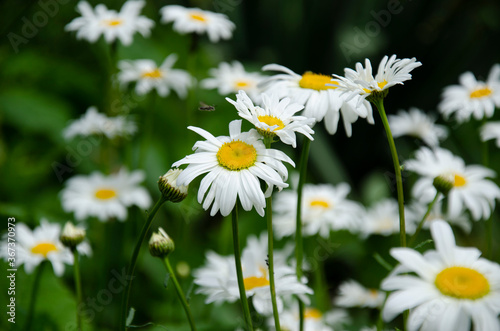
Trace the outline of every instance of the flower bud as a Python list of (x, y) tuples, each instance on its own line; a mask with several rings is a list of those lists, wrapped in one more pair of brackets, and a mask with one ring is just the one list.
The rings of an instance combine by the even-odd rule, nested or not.
[(449, 192), (454, 186), (455, 181), (453, 177), (451, 176), (444, 175), (440, 175), (436, 177), (435, 177), (433, 181), (433, 185), (437, 190), (437, 191), (442, 193), (445, 197)]
[(178, 177), (182, 171), (181, 169), (171, 169), (164, 175), (159, 177), (158, 184), (159, 189), (164, 197), (167, 201), (176, 202), (180, 202), (186, 198), (188, 190), (188, 186), (177, 186), (176, 182)]
[(60, 240), (63, 245), (71, 249), (75, 249), (77, 245), (78, 245), (85, 239), (86, 233), (85, 229), (81, 227), (74, 226), (71, 222), (66, 222), (66, 223), (60, 236)]
[(152, 256), (162, 258), (168, 256), (176, 248), (173, 241), (161, 227), (158, 229), (158, 233), (153, 233), (149, 242), (149, 249)]

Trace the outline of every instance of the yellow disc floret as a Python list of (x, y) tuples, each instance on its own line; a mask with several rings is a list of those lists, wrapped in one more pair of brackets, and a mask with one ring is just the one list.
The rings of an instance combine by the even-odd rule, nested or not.
[(330, 207), (330, 205), (327, 201), (319, 199), (318, 199), (310, 201), (310, 206), (313, 207), (317, 207), (326, 209)]
[(248, 168), (254, 165), (257, 159), (257, 152), (254, 146), (238, 140), (223, 144), (219, 150), (216, 155), (218, 161), (221, 166), (229, 170), (236, 171)]
[(318, 309), (312, 308), (306, 308), (304, 314), (304, 318), (307, 319), (319, 319), (322, 317), (322, 313)]
[(456, 174), (454, 176), (454, 186), (457, 187), (461, 187), (465, 185), (466, 185), (467, 181), (466, 180), (463, 176)]
[(260, 277), (252, 276), (250, 277), (245, 277), (243, 281), (245, 290), (251, 290), (255, 288), (266, 286), (270, 284), (269, 280), (265, 277)]
[(40, 254), (44, 256), (44, 258), (47, 258), (48, 253), (53, 252), (51, 251), (56, 251), (58, 250), (56, 246), (52, 243), (47, 243), (43, 242), (45, 243), (40, 243), (35, 246), (34, 245), (31, 249), (31, 252), (34, 254)]
[(115, 190), (111, 189), (103, 188), (104, 189), (100, 189), (95, 192), (95, 197), (102, 200), (106, 200), (111, 199), (117, 196), (117, 194)]
[(477, 89), (470, 93), (470, 98), (480, 98), (488, 96), (491, 94), (492, 94), (492, 90), (487, 87), (483, 88)]
[(468, 299), (473, 300), (478, 299), (486, 295), (490, 292), (490, 286), (488, 281), (485, 276), (476, 270), (465, 267), (450, 267), (443, 270), (436, 276), (435, 283), (436, 286), (442, 294), (460, 299)]
[(207, 21), (205, 16), (201, 13), (193, 13), (189, 15), (191, 19), (202, 22), (206, 22)]
[(322, 90), (335, 89), (338, 87), (334, 86), (328, 86), (325, 84), (331, 84), (338, 85), (338, 83), (330, 80), (332, 79), (329, 75), (317, 74), (311, 72), (307, 72), (302, 75), (301, 79), (299, 82), (299, 86), (303, 88), (318, 90)]
[(123, 21), (119, 19), (109, 19), (111, 20), (106, 20), (105, 19), (104, 24), (107, 25), (111, 27), (115, 27), (120, 25), (123, 24)]
[(161, 71), (157, 68), (154, 68), (156, 69), (146, 72), (145, 72), (141, 75), (143, 79), (144, 78), (161, 78), (163, 75)]

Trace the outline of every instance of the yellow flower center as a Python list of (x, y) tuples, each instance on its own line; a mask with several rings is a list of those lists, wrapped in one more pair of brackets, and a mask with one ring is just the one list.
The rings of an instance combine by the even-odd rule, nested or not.
[(246, 291), (251, 290), (255, 288), (266, 286), (270, 285), (270, 284), (266, 277), (262, 276), (263, 277), (250, 276), (252, 277), (247, 277), (243, 279), (244, 287)]
[(475, 270), (464, 267), (450, 267), (443, 270), (436, 276), (435, 283), (436, 286), (442, 294), (460, 299), (468, 299), (473, 300), (478, 299), (486, 295), (490, 292), (490, 286), (488, 281), (484, 276), (484, 275)]
[(467, 181), (466, 180), (463, 176), (456, 174), (455, 173), (454, 180), (454, 186), (457, 187), (461, 187), (465, 185), (466, 185)]
[[(283, 122), (280, 119), (273, 116), (268, 115), (264, 115), (262, 116), (258, 116), (258, 120), (270, 126), (274, 126), (276, 125), (279, 127), (274, 128), (272, 131), (275, 131), (283, 129), (285, 126)], [(267, 131), (271, 131), (270, 129), (265, 130)]]
[(102, 200), (106, 200), (111, 199), (117, 196), (117, 194), (115, 190), (111, 189), (100, 189), (95, 192), (95, 197)]
[(104, 23), (105, 24), (111, 27), (115, 27), (120, 25), (123, 24), (123, 21), (119, 19), (112, 19), (108, 20), (105, 20)]
[(470, 98), (481, 98), (489, 95), (492, 94), (492, 90), (487, 87), (484, 88), (478, 89), (477, 89), (470, 93)]
[(52, 243), (40, 243), (30, 249), (33, 254), (40, 254), (44, 256), (44, 258), (47, 258), (48, 253), (53, 251), (57, 251), (58, 250), (56, 246)]
[(219, 150), (216, 155), (218, 161), (220, 165), (229, 170), (236, 171), (248, 168), (254, 165), (257, 159), (257, 152), (254, 146), (241, 141), (233, 141), (223, 144)]
[[(378, 82), (377, 84), (380, 89), (382, 89), (386, 86), (388, 82), (385, 80), (382, 82)], [(363, 90), (367, 93), (371, 93), (374, 91), (367, 89), (363, 88)]]
[(235, 84), (234, 84), (237, 89), (240, 88), (245, 88), (249, 86), (250, 85), (247, 81), (239, 80), (241, 81), (236, 81)]
[(313, 308), (307, 308), (304, 313), (304, 317), (305, 319), (309, 318), (314, 319), (319, 319), (322, 317), (322, 313), (317, 309)]
[(299, 83), (299, 87), (304, 88), (318, 90), (322, 90), (335, 89), (338, 87), (334, 86), (326, 86), (326, 84), (331, 84), (338, 85), (338, 82), (331, 81), (331, 77), (327, 75), (319, 74), (315, 74), (311, 72), (307, 72), (302, 75), (301, 81), (300, 79)]
[(326, 209), (330, 207), (330, 204), (326, 201), (318, 199), (317, 200), (313, 200), (310, 202), (310, 206), (313, 207), (323, 208)]
[(161, 71), (157, 68), (155, 68), (155, 69), (151, 71), (145, 72), (141, 75), (143, 79), (144, 78), (161, 78), (163, 75)]
[(207, 20), (205, 16), (201, 13), (192, 13), (189, 15), (191, 19), (196, 20), (202, 22), (206, 22)]

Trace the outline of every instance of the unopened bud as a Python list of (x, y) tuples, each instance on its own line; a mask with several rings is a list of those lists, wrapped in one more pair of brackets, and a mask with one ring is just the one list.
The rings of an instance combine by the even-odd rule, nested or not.
[(152, 256), (158, 257), (162, 258), (168, 256), (176, 248), (173, 241), (164, 230), (160, 227), (157, 233), (153, 233), (149, 242), (149, 249)]
[(453, 177), (451, 176), (444, 175), (440, 175), (436, 177), (435, 177), (433, 181), (433, 185), (437, 190), (437, 191), (442, 193), (445, 197), (449, 192), (454, 186), (455, 181)]
[(73, 249), (85, 239), (86, 233), (85, 229), (81, 227), (74, 226), (71, 222), (67, 222), (64, 227), (60, 237), (60, 241), (61, 241), (63, 245), (71, 249)]
[(183, 170), (179, 169), (170, 169), (165, 175), (161, 176), (158, 181), (158, 185), (159, 189), (164, 197), (167, 201), (176, 202), (180, 202), (186, 198), (188, 191), (188, 186), (177, 186), (177, 179)]

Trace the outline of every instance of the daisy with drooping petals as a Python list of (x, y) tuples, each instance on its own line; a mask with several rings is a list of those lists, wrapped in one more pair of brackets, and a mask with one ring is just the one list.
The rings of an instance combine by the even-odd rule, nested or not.
[[(443, 198), (437, 200), (430, 211), (424, 222), (423, 227), (425, 229), (429, 229), (432, 222), (439, 220), (443, 220), (447, 222), (451, 225), (459, 226), (465, 233), (470, 233), (472, 229), (472, 225), (471, 221), (469, 217), (466, 213), (461, 213), (453, 217), (449, 216), (449, 212), (443, 212)], [(411, 203), (408, 207), (406, 211), (407, 219), (410, 224), (418, 224), (426, 213), (428, 208), (428, 204), (417, 200)]]
[(237, 95), (237, 100), (233, 101), (232, 99), (226, 98), (227, 101), (234, 105), (237, 110), (239, 116), (253, 124), (257, 130), (262, 136), (270, 138), (277, 136), (284, 143), (296, 148), (296, 137), (295, 132), (303, 134), (310, 140), (314, 140), (311, 134), (315, 134), (310, 125), (314, 124), (314, 119), (301, 116), (294, 116), (294, 114), (303, 109), (302, 105), (295, 103), (290, 103), (290, 98), (284, 98), (280, 100), (276, 94), (270, 95), (263, 93), (262, 96), (263, 107), (255, 106), (251, 100), (244, 91), (239, 91)]
[[(64, 264), (72, 265), (74, 261), (73, 253), (60, 242), (61, 226), (55, 223), (49, 223), (46, 219), (42, 219), (39, 226), (32, 231), (25, 223), (16, 223), (16, 250), (15, 261), (16, 267), (24, 265), (26, 273), (30, 274), (42, 261), (47, 260), (51, 262), (54, 272), (58, 276), (62, 276), (64, 269)], [(81, 255), (91, 255), (92, 252), (89, 244), (84, 241), (75, 247)], [(1, 257), (6, 261), (11, 257), (8, 253), (7, 237), (5, 235), (2, 244), (2, 249), (0, 252)]]
[[(215, 215), (219, 209), (223, 216), (229, 215), (236, 203), (238, 196), (244, 210), (250, 211), (254, 206), (260, 216), (264, 216), (265, 197), (270, 195), (275, 185), (281, 189), (289, 186), (285, 182), (289, 173), (282, 162), (287, 162), (293, 166), (293, 161), (281, 151), (273, 149), (266, 149), (260, 135), (254, 130), (247, 132), (241, 132), (241, 120), (234, 120), (229, 125), (229, 136), (215, 137), (208, 132), (200, 128), (190, 126), (189, 129), (197, 133), (206, 139), (205, 141), (198, 141), (194, 146), (195, 153), (175, 162), (172, 166), (177, 167), (183, 164), (190, 164), (177, 178), (177, 185), (188, 185), (192, 180), (200, 175), (208, 173), (201, 181), (198, 193), (198, 202), (203, 203), (203, 207), (206, 211), (212, 204), (211, 215)], [(259, 179), (264, 181), (268, 186), (266, 193), (262, 192)]]
[(104, 113), (99, 113), (96, 107), (89, 107), (84, 115), (80, 118), (74, 121), (64, 129), (63, 133), (64, 139), (71, 139), (77, 136), (88, 136), (96, 134), (100, 134), (104, 135), (110, 139), (117, 137), (126, 137), (135, 133), (137, 129), (136, 124), (128, 119), (124, 116), (107, 117)]
[(134, 33), (138, 32), (145, 37), (149, 37), (151, 28), (154, 26), (154, 21), (139, 14), (145, 3), (145, 1), (130, 0), (125, 2), (120, 11), (110, 10), (103, 4), (96, 5), (95, 12), (90, 5), (85, 1), (78, 2), (77, 9), (83, 16), (76, 18), (64, 27), (66, 31), (77, 31), (76, 35), (77, 39), (85, 39), (92, 43), (98, 40), (102, 34), (106, 42), (111, 43), (118, 39), (125, 45), (131, 45)]
[[(267, 234), (262, 234), (259, 239), (251, 236), (242, 254), (242, 265), (244, 286), (247, 297), (252, 297), (253, 306), (258, 313), (268, 316), (272, 314), (272, 310), (270, 290), (269, 271), (266, 263), (268, 251), (267, 246)], [(202, 267), (194, 271), (195, 282), (199, 287), (197, 292), (207, 295), (206, 303), (234, 302), (240, 299), (236, 271), (234, 263), (234, 256), (221, 256), (213, 252), (207, 252), (207, 263)], [(275, 262), (276, 297), (279, 310), (283, 311), (283, 298), (289, 299), (293, 294), (299, 296), (304, 302), (310, 303), (306, 294), (312, 294), (312, 290), (304, 284), (298, 281), (294, 268), (279, 263), (285, 259), (278, 258)]]
[(89, 217), (96, 217), (101, 221), (106, 221), (114, 217), (123, 222), (127, 216), (127, 207), (136, 205), (142, 209), (148, 208), (151, 204), (151, 198), (147, 190), (138, 185), (146, 178), (144, 172), (137, 170), (130, 173), (123, 168), (116, 174), (106, 176), (96, 171), (88, 176), (79, 175), (71, 178), (67, 181), (66, 186), (61, 193), (61, 197), (63, 209), (67, 212), (74, 212), (76, 220), (83, 220)]
[[(344, 182), (335, 186), (324, 184), (317, 185), (309, 184), (305, 184), (303, 188), (302, 203), (302, 214), (303, 234), (306, 236), (313, 236), (318, 234), (325, 238), (329, 238), (330, 232), (343, 229), (355, 232), (359, 230), (361, 216), (363, 208), (357, 203), (346, 198), (350, 191), (350, 186)], [(283, 191), (276, 195), (274, 203), (274, 213), (273, 224), (276, 231), (275, 233), (278, 238), (295, 234), (296, 230), (296, 215), (297, 195), (296, 191), (288, 190), (290, 191)]]
[[(398, 208), (398, 202), (391, 198), (390, 198), (379, 201), (369, 208), (365, 212), (361, 222), (360, 231), (364, 237), (374, 234), (388, 236), (399, 232), (400, 228)], [(414, 223), (410, 222), (406, 222), (406, 226), (405, 228), (407, 233), (412, 233), (415, 229)]]
[(407, 161), (406, 166), (408, 170), (413, 171), (422, 176), (415, 184), (411, 193), (422, 202), (427, 203), (431, 202), (436, 194), (436, 189), (433, 185), (433, 179), (439, 176), (449, 179), (453, 186), (447, 195), (448, 203), (449, 217), (457, 217), (465, 210), (469, 210), (474, 220), (487, 219), (495, 205), (495, 200), (500, 198), (500, 188), (493, 182), (486, 178), (495, 176), (494, 171), (485, 167), (478, 165), (474, 165), (466, 166), (463, 160), (459, 157), (454, 155), (449, 151), (441, 148), (431, 149), (425, 147), (420, 149), (416, 153), (416, 159)]
[(444, 89), (441, 102), (438, 107), (445, 118), (449, 118), (451, 114), (455, 114), (455, 119), (460, 123), (467, 121), (473, 116), (476, 120), (480, 120), (486, 117), (488, 118), (492, 116), (496, 107), (500, 107), (500, 64), (495, 64), (492, 68), (486, 82), (476, 80), (474, 74), (470, 72), (463, 73), (459, 78), (460, 85), (455, 85), (449, 86)]
[(261, 85), (265, 87), (267, 93), (276, 93), (280, 97), (289, 97), (294, 102), (304, 105), (304, 116), (315, 119), (318, 122), (324, 119), (325, 127), (330, 134), (336, 133), (341, 113), (347, 137), (352, 135), (352, 125), (359, 117), (366, 118), (370, 124), (374, 123), (372, 108), (369, 102), (357, 98), (347, 101), (332, 83), (330, 76), (309, 72), (299, 75), (287, 68), (283, 66), (275, 64), (268, 64), (261, 69), (266, 70), (271, 70), (283, 73), (275, 75), (263, 81)]
[(256, 72), (247, 72), (239, 61), (234, 61), (231, 63), (221, 62), (218, 67), (210, 69), (209, 72), (212, 77), (204, 79), (199, 84), (206, 89), (218, 89), (218, 93), (224, 96), (232, 93), (236, 93), (241, 90), (245, 91), (249, 95), (251, 99), (257, 102), (260, 102), (260, 90), (257, 85), (266, 77)]
[(366, 288), (357, 282), (353, 280), (348, 280), (340, 284), (338, 291), (339, 291), (338, 296), (334, 299), (334, 304), (341, 307), (362, 307), (379, 308), (383, 305), (385, 297), (384, 293), (376, 289), (370, 288)]
[(375, 77), (373, 76), (371, 63), (369, 59), (365, 59), (365, 68), (360, 62), (356, 63), (356, 71), (348, 68), (344, 70), (346, 76), (332, 75), (337, 78), (332, 80), (333, 86), (337, 86), (339, 90), (347, 94), (349, 99), (354, 98), (360, 95), (362, 98), (366, 98), (375, 93), (387, 93), (389, 88), (397, 84), (403, 84), (403, 82), (411, 79), (410, 71), (422, 65), (421, 63), (416, 61), (416, 58), (397, 59), (395, 54), (390, 57), (384, 56), (379, 65), (377, 73)]
[(496, 139), (496, 145), (499, 149), (500, 147), (500, 122), (489, 122), (485, 124), (480, 128), (480, 133), (481, 141), (487, 141), (492, 139)]
[(136, 60), (123, 60), (118, 63), (119, 71), (117, 78), (122, 85), (126, 85), (132, 82), (136, 82), (135, 90), (138, 95), (144, 95), (155, 89), (160, 96), (165, 97), (170, 94), (170, 89), (173, 89), (181, 98), (185, 98), (188, 90), (191, 86), (193, 80), (189, 73), (183, 70), (172, 68), (177, 59), (176, 54), (170, 54), (159, 67), (156, 64), (153, 60), (144, 59)]
[(161, 21), (164, 23), (168, 23), (173, 22), (173, 29), (181, 34), (192, 33), (202, 34), (206, 32), (211, 42), (217, 42), (221, 39), (230, 39), (232, 36), (232, 32), (235, 27), (234, 23), (230, 21), (226, 15), (196, 8), (187, 8), (177, 5), (167, 5), (160, 9), (162, 17)]
[(435, 124), (435, 118), (426, 114), (418, 108), (410, 108), (408, 112), (401, 110), (395, 115), (389, 115), (388, 118), (389, 124), (394, 138), (406, 135), (417, 137), (423, 141), (428, 145), (432, 147), (435, 147), (439, 145), (439, 141), (445, 139), (447, 136), (447, 129), (443, 126)]
[(407, 327), (408, 331), (427, 330), (452, 331), (468, 331), (473, 323), (474, 330), (489, 331), (495, 331), (500, 330), (500, 321), (497, 317), (500, 313), (500, 265), (480, 257), (481, 253), (478, 249), (471, 247), (457, 247), (451, 227), (445, 221), (437, 221), (431, 224), (431, 233), (437, 250), (429, 250), (422, 255), (418, 252), (409, 248), (392, 248), (390, 253), (400, 263), (382, 283), (382, 289), (388, 291), (396, 291), (390, 294), (383, 309), (383, 317), (387, 322), (406, 310), (410, 309)]

